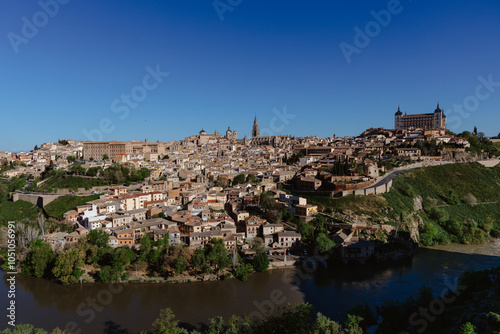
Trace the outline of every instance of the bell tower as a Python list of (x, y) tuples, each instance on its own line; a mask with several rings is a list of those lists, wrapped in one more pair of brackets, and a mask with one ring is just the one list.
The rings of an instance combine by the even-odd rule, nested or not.
[(260, 137), (260, 132), (259, 127), (256, 117), (256, 115), (254, 121), (253, 125), (252, 134), (252, 138), (256, 137)]

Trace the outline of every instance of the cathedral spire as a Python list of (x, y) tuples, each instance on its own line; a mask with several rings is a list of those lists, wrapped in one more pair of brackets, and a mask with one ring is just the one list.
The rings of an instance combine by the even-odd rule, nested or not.
[(257, 120), (256, 115), (255, 115), (252, 131), (252, 138), (255, 137), (260, 137), (260, 133), (259, 126)]

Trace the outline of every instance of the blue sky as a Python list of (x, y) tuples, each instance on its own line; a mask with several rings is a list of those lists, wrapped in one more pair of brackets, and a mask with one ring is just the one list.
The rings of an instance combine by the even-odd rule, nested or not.
[[(448, 116), (451, 130), (458, 132), (476, 127), (490, 137), (500, 133), (500, 2), (492, 0), (475, 2), (459, 0), (452, 2), (435, 2), (422, 0), (333, 2), (234, 0), (206, 1), (165, 0), (161, 1), (4, 0), (0, 5), (0, 109), (2, 114), (0, 150), (28, 150), (44, 142), (62, 139), (144, 140), (157, 141), (179, 140), (200, 130), (224, 132), (229, 125), (241, 137), (250, 136), (253, 119), (256, 114), (260, 127), (269, 133), (303, 136), (357, 135), (369, 127), (393, 128), (393, 116), (399, 104), (403, 112), (414, 113), (433, 112), (438, 101)], [(340, 45), (355, 51), (346, 57)], [(155, 79), (149, 72), (160, 72)], [(373, 13), (380, 13), (379, 22)]]

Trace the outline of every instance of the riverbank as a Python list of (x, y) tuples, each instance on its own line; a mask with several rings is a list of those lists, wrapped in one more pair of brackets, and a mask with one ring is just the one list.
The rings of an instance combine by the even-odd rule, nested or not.
[[(484, 270), (500, 266), (500, 239), (492, 239), (481, 245), (447, 245), (431, 247), (422, 247), (410, 260), (360, 266), (338, 266), (277, 269), (251, 275), (246, 282), (231, 279), (227, 280), (172, 284), (164, 283), (146, 284), (106, 284), (100, 283), (65, 286), (43, 279), (20, 275), (16, 277), (16, 299), (18, 307), (18, 323), (29, 323), (49, 330), (72, 321), (76, 323), (83, 333), (103, 333), (107, 323), (133, 334), (147, 327), (157, 318), (159, 309), (170, 307), (181, 322), (196, 325), (216, 316), (222, 316), (227, 319), (232, 315), (250, 314), (271, 306), (275, 309), (283, 305), (308, 302), (314, 305), (317, 312), (321, 312), (334, 320), (342, 321), (348, 309), (365, 302), (373, 309), (388, 299), (405, 300), (423, 285), (431, 286), (434, 293), (438, 294), (465, 271)], [(7, 296), (8, 286), (2, 271), (4, 285), (0, 283), (0, 296)], [(87, 304), (89, 299), (105, 301), (96, 305), (99, 312)], [(95, 316), (90, 322), (86, 322), (92, 309)], [(0, 328), (6, 328), (5, 323), (0, 323)], [(277, 305), (272, 300), (283, 302)]]

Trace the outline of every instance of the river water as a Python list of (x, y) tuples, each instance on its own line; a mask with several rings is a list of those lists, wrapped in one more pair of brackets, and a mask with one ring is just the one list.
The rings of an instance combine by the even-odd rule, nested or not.
[[(432, 287), (436, 295), (444, 288), (452, 286), (458, 276), (465, 271), (489, 269), (500, 265), (500, 238), (481, 245), (451, 245), (423, 248), (410, 260), (380, 265), (354, 266), (331, 266), (327, 268), (308, 269), (309, 275), (299, 269), (288, 269), (270, 270), (252, 275), (245, 283), (234, 279), (217, 282), (199, 282), (176, 284), (135, 284), (121, 285), (93, 284), (64, 287), (45, 280), (20, 275), (16, 275), (16, 324), (29, 323), (49, 330), (58, 327), (81, 333), (136, 333), (143, 329), (150, 329), (152, 322), (158, 317), (160, 308), (170, 307), (182, 324), (198, 326), (209, 318), (219, 315), (226, 317), (245, 313), (254, 318), (285, 305), (306, 302), (313, 304), (316, 310), (337, 320), (342, 320), (348, 309), (365, 302), (373, 308), (388, 298), (402, 300), (416, 293), (423, 284)], [(5, 273), (1, 272), (4, 284), (0, 284), (0, 307), (6, 315), (8, 286)], [(3, 314), (0, 329), (8, 327), (6, 318)]]

